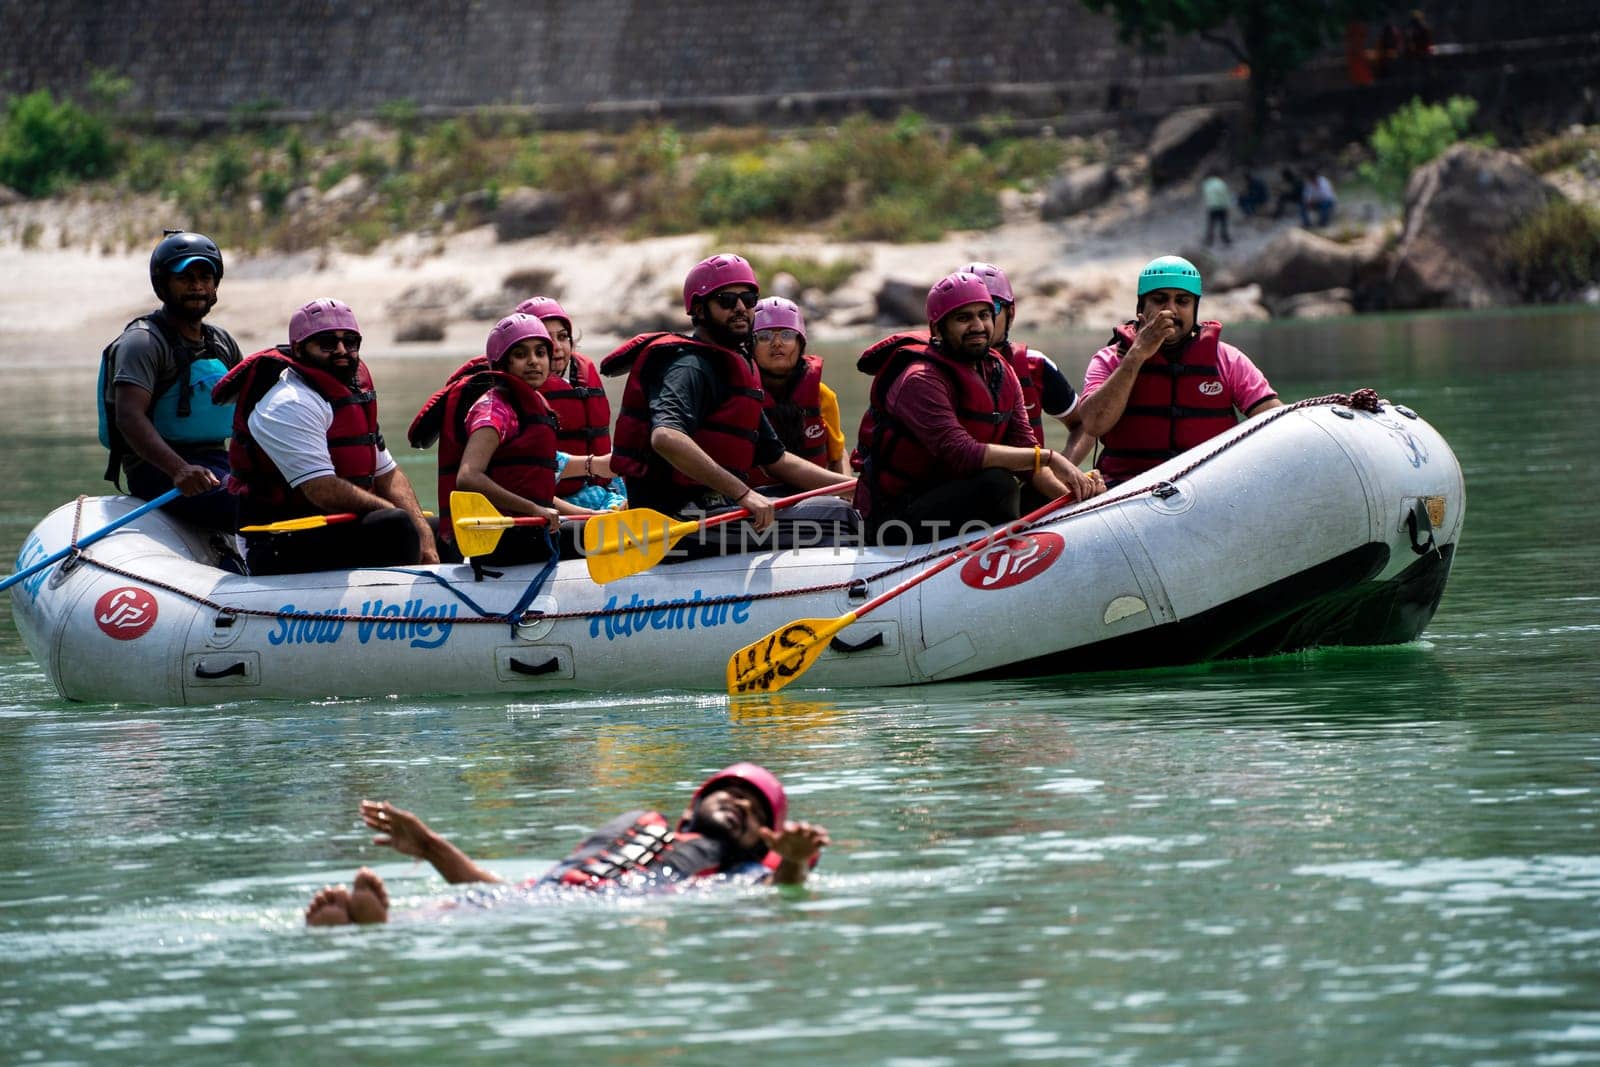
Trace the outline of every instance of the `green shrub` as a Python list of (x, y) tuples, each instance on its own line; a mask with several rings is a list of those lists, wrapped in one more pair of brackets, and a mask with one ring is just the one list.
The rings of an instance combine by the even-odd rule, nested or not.
[(167, 184), (173, 173), (175, 158), (175, 151), (165, 143), (154, 140), (146, 140), (135, 143), (128, 152), (122, 175), (129, 188), (136, 192), (145, 193), (153, 192)]
[(834, 292), (864, 267), (864, 261), (854, 257), (841, 257), (825, 262), (811, 257), (796, 255), (780, 255), (769, 257), (751, 253), (748, 257), (759, 279), (770, 279), (780, 271), (793, 275), (803, 289), (815, 288), (825, 292)]
[(47, 89), (8, 100), (4, 120), (0, 127), (0, 182), (32, 198), (50, 194), (63, 179), (92, 179), (110, 174), (116, 155), (105, 123), (67, 100), (57, 103)]
[(1600, 153), (1600, 128), (1589, 128), (1556, 136), (1531, 147), (1523, 153), (1524, 160), (1536, 173), (1545, 174), (1575, 165), (1591, 152)]
[[(1428, 104), (1416, 97), (1378, 124), (1368, 142), (1374, 158), (1359, 168), (1360, 174), (1369, 181), (1380, 195), (1397, 202), (1401, 199), (1411, 174), (1416, 168), (1433, 160), (1454, 144), (1464, 139), (1479, 105), (1474, 99), (1453, 95), (1442, 104)], [(1489, 143), (1484, 137), (1479, 143)]]
[(316, 185), (319, 191), (325, 192), (332, 188), (350, 174), (352, 170), (352, 164), (348, 159), (338, 158), (330, 162), (317, 176)]
[(258, 180), (258, 192), (264, 213), (270, 217), (276, 218), (281, 215), (293, 186), (292, 178), (280, 171), (270, 170), (262, 172)]
[(221, 145), (206, 168), (207, 183), (212, 194), (220, 201), (233, 201), (244, 191), (251, 169), (249, 158), (239, 144), (229, 141)]
[(1530, 217), (1505, 238), (1499, 251), (1519, 289), (1529, 300), (1550, 302), (1570, 299), (1600, 278), (1600, 209), (1593, 205), (1577, 203), (1562, 198), (1553, 200), (1544, 208)]

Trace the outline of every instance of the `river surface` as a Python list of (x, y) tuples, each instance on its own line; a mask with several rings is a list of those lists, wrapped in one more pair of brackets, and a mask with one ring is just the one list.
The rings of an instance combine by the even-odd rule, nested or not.
[[(1600, 1062), (1600, 543), (1595, 516), (1600, 484), (1600, 313), (1564, 311), (1387, 317), (1230, 330), (1289, 400), (1370, 384), (1440, 427), (1463, 464), (1471, 504), (1452, 579), (1425, 639), (1401, 648), (1340, 650), (1179, 670), (838, 693), (792, 691), (753, 706), (706, 694), (636, 693), (533, 706), (480, 698), (257, 702), (191, 709), (68, 704), (58, 699), (0, 614), (0, 1062), (62, 1064), (370, 1063), (885, 1064), (907, 1067), (1047, 1061), (1105, 1064), (1575, 1064)], [(370, 844), (355, 811), (364, 796), (414, 808), (488, 866), (513, 879), (535, 874), (599, 822), (636, 806), (676, 813), (705, 774), (741, 757), (767, 764), (787, 781), (794, 816), (825, 823), (834, 839), (811, 883), (796, 891), (721, 888), (675, 897), (467, 907), (376, 928), (305, 930), (300, 910), (316, 888), (373, 865), (404, 912), (452, 894), (428, 868)], [(40, 515), (78, 492), (97, 492), (103, 453), (93, 444), (92, 365), (14, 367), (0, 399), (0, 554), (8, 561)], [(449, 365), (374, 356), (391, 443)], [(853, 424), (864, 384), (840, 349), (829, 372)], [(1102, 338), (1080, 334), (1049, 345), (1075, 375)], [(432, 497), (432, 456), (402, 457), (424, 497)]]

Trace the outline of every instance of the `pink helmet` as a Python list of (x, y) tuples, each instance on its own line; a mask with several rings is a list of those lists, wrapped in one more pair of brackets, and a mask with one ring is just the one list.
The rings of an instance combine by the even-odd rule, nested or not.
[(491, 365), (499, 364), (510, 349), (519, 342), (532, 338), (551, 342), (550, 334), (539, 317), (530, 314), (514, 313), (498, 321), (491, 331), (486, 342), (485, 355)]
[(738, 762), (712, 775), (694, 793), (681, 821), (686, 824), (691, 817), (695, 806), (703, 796), (715, 787), (729, 780), (738, 781), (755, 789), (765, 800), (771, 817), (768, 827), (780, 831), (787, 818), (787, 801), (786, 794), (779, 780), (765, 768), (750, 762)]
[(294, 312), (289, 323), (289, 341), (292, 348), (307, 338), (324, 331), (343, 329), (360, 335), (361, 331), (351, 308), (342, 301), (330, 298), (320, 298), (306, 303)]
[(1016, 303), (1012, 288), (1004, 271), (996, 265), (982, 262), (974, 262), (960, 268), (960, 271), (976, 275), (983, 280), (991, 297), (1001, 300), (1009, 304)]
[(806, 338), (806, 332), (803, 314), (797, 303), (785, 298), (773, 296), (758, 301), (754, 309), (752, 323), (752, 331), (759, 331), (765, 329), (792, 329), (798, 333), (803, 342)]
[(930, 327), (936, 327), (943, 318), (955, 309), (971, 303), (990, 304), (992, 299), (988, 288), (983, 279), (977, 275), (963, 271), (958, 271), (944, 277), (929, 290), (926, 307)]
[(754, 270), (748, 261), (736, 254), (715, 254), (699, 262), (690, 270), (685, 279), (683, 290), (685, 312), (692, 315), (694, 301), (724, 287), (736, 284), (748, 284), (760, 289)]
[(521, 314), (530, 315), (543, 319), (552, 317), (561, 319), (566, 325), (569, 332), (573, 329), (572, 319), (564, 310), (557, 300), (551, 297), (541, 295), (528, 298), (517, 305), (514, 311)]

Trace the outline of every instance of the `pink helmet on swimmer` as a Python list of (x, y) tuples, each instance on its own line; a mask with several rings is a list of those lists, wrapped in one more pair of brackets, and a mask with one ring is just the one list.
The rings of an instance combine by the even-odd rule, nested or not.
[(977, 276), (983, 280), (991, 297), (1012, 304), (1016, 303), (1012, 287), (1004, 271), (996, 265), (982, 262), (974, 262), (960, 268), (961, 272), (969, 273)]
[(960, 307), (974, 303), (991, 304), (991, 295), (985, 282), (977, 275), (963, 271), (957, 271), (940, 280), (929, 291), (926, 303), (926, 311), (930, 327), (936, 330), (939, 323), (945, 316)]
[(572, 318), (564, 310), (557, 300), (551, 297), (539, 295), (528, 298), (517, 305), (514, 311), (521, 314), (534, 316), (540, 319), (559, 318), (565, 323), (569, 333), (573, 328)]
[(780, 830), (787, 819), (787, 800), (785, 791), (776, 776), (766, 769), (753, 763), (741, 761), (713, 774), (694, 793), (680, 823), (680, 828), (688, 823), (699, 800), (716, 786), (729, 781), (737, 781), (754, 789), (764, 798), (771, 818), (767, 825), (774, 830)]
[(802, 341), (806, 341), (806, 330), (802, 311), (796, 303), (786, 298), (773, 296), (758, 301), (753, 311), (752, 332), (768, 329), (793, 329), (799, 336)]
[(692, 314), (694, 301), (727, 286), (738, 284), (749, 284), (759, 290), (759, 285), (753, 268), (748, 261), (738, 255), (722, 253), (707, 258), (696, 264), (687, 274), (683, 288), (685, 313)]
[(292, 348), (313, 335), (330, 330), (348, 330), (358, 335), (362, 333), (351, 308), (342, 301), (330, 298), (319, 298), (303, 305), (293, 313), (289, 325), (289, 341)]
[(527, 339), (544, 340), (548, 345), (551, 341), (550, 334), (540, 318), (534, 315), (522, 313), (514, 313), (499, 320), (490, 332), (486, 343), (485, 354), (491, 366), (499, 364), (513, 346)]

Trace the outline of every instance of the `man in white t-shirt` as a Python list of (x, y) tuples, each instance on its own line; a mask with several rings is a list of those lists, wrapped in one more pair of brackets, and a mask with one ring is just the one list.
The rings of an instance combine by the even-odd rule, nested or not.
[(229, 488), (240, 495), (245, 525), (264, 525), (309, 515), (329, 516), (327, 522), (308, 530), (246, 534), (251, 574), (271, 574), (357, 567), (439, 562), (433, 536), (408, 479), (387, 450), (378, 427), (376, 393), (360, 354), (362, 335), (352, 310), (340, 300), (318, 299), (296, 310), (289, 327), (289, 344), (252, 354), (221, 382), (218, 393), (237, 396)]

